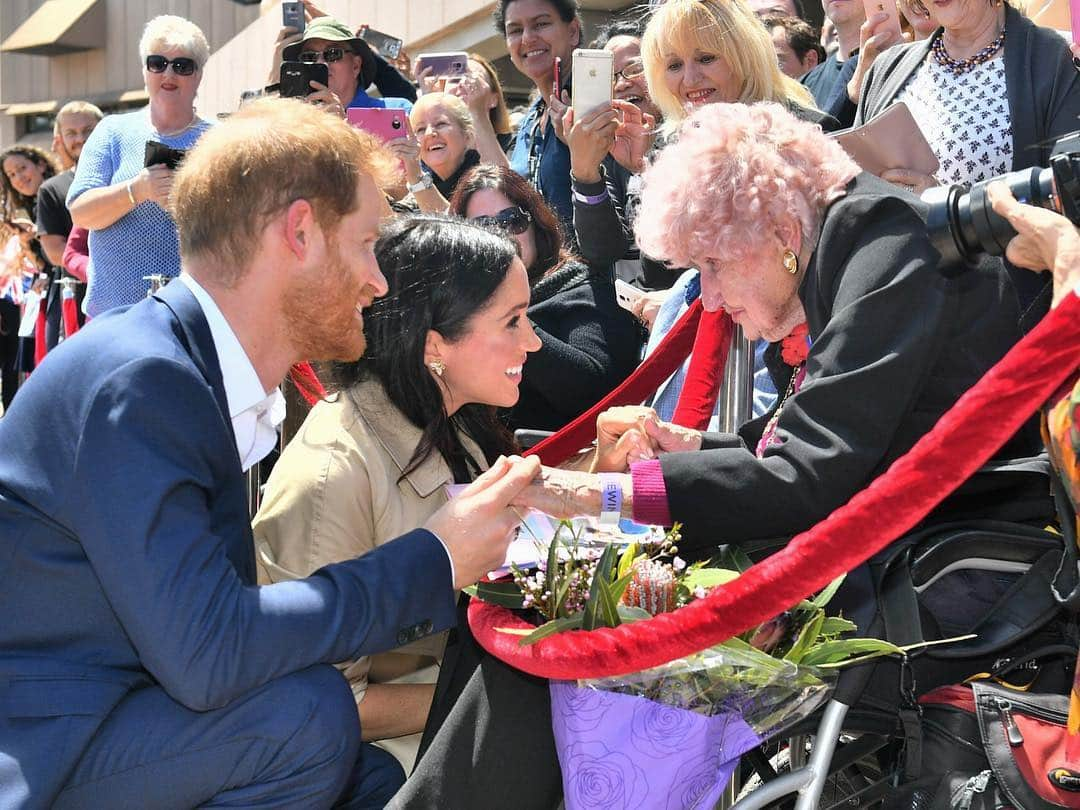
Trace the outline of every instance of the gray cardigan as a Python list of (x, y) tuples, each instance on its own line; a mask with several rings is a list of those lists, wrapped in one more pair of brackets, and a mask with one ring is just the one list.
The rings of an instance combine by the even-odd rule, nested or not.
[[(1013, 129), (1013, 169), (1018, 170), (1047, 165), (1055, 138), (1080, 128), (1080, 75), (1075, 67), (1066, 41), (1053, 30), (1037, 26), (1010, 6), (1006, 6), (1006, 35), (1004, 54), (1007, 94)], [(892, 47), (878, 57), (869, 72), (856, 114), (855, 125), (859, 126), (874, 117), (891, 104), (930, 52), (932, 39)]]

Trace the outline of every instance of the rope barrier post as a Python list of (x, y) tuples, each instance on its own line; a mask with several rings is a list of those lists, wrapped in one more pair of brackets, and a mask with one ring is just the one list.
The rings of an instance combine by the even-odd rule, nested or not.
[(741, 425), (753, 416), (753, 390), (754, 350), (753, 343), (745, 337), (740, 326), (734, 325), (720, 393), (721, 399), (719, 411), (719, 431), (727, 433), (735, 433)]
[(170, 277), (160, 274), (152, 274), (147, 276), (142, 276), (143, 280), (149, 282), (149, 287), (147, 293), (147, 297), (151, 297), (170, 281)]

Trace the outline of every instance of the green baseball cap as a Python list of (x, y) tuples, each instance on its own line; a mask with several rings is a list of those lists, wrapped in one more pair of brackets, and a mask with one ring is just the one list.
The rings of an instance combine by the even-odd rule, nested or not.
[[(369, 45), (342, 22), (330, 16), (320, 16), (307, 23), (301, 41), (285, 48), (283, 54), (286, 61), (296, 61), (306, 42), (317, 39), (341, 43), (363, 60), (360, 77), (360, 89), (366, 89), (374, 80), (377, 68), (374, 55)], [(347, 104), (349, 100), (342, 100)]]

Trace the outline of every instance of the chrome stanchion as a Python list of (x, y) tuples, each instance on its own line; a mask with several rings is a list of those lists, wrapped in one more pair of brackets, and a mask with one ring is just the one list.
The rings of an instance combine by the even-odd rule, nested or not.
[(142, 279), (149, 282), (149, 287), (147, 293), (147, 298), (153, 295), (170, 281), (171, 277), (161, 274), (152, 274), (147, 276), (143, 276)]
[(256, 463), (245, 473), (245, 479), (249, 512), (249, 516), (252, 520), (259, 509), (261, 496), (260, 464)]
[(723, 376), (718, 413), (720, 432), (735, 433), (739, 426), (751, 418), (753, 411), (753, 382), (754, 360), (753, 343), (744, 336), (741, 327), (734, 325), (731, 344)]

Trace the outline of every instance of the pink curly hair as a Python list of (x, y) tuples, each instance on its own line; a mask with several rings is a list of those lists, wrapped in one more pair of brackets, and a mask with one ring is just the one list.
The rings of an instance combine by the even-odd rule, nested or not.
[(804, 240), (815, 238), (826, 206), (843, 194), (846, 185), (860, 170), (837, 143), (825, 136), (818, 126), (799, 120), (780, 105), (772, 103), (742, 104), (717, 103), (701, 107), (678, 130), (678, 140), (664, 148), (644, 174), (639, 217), (635, 228), (638, 245), (645, 254), (678, 267), (686, 267), (705, 256), (737, 260), (751, 256), (777, 235), (777, 225), (793, 218), (799, 223)]

